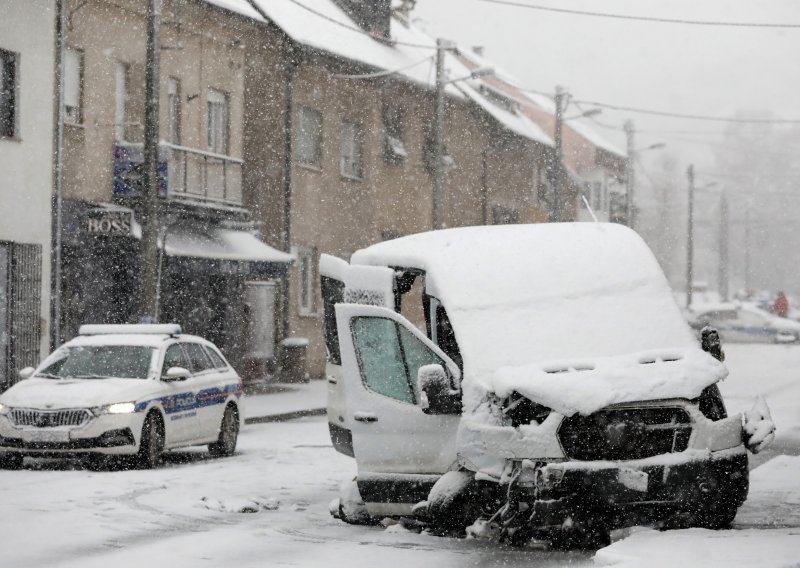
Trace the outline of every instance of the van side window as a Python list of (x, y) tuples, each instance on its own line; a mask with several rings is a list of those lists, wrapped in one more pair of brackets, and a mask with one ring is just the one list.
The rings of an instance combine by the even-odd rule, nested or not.
[(463, 370), (463, 361), (458, 344), (456, 340), (455, 333), (453, 329), (448, 316), (443, 306), (438, 304), (436, 310), (436, 343), (445, 354)]
[(324, 337), (328, 355), (328, 359), (331, 364), (337, 365), (341, 365), (341, 359), (338, 334), (335, 311), (335, 304), (343, 302), (344, 294), (344, 283), (340, 281), (325, 276), (321, 276), (321, 292), (323, 305), (324, 325)]
[(444, 361), (408, 330), (401, 326), (399, 326), (400, 336), (408, 374), (408, 378), (414, 393), (417, 400), (419, 400), (418, 384), (417, 375), (420, 367), (431, 364), (439, 364), (446, 368)]
[(352, 319), (352, 334), (363, 381), (366, 387), (377, 393), (405, 403), (415, 404), (417, 399), (414, 391), (409, 383), (396, 325), (392, 320), (372, 317), (361, 317)]

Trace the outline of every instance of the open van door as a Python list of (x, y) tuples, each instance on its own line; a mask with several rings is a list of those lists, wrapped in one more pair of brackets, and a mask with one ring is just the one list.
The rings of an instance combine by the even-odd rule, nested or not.
[(334, 448), (341, 453), (354, 457), (351, 430), (347, 415), (344, 411), (344, 398), (341, 382), (342, 371), (340, 350), (334, 305), (347, 301), (351, 303), (367, 303), (390, 307), (394, 305), (394, 271), (387, 267), (362, 266), (358, 265), (352, 266), (344, 260), (327, 254), (321, 254), (319, 264), (324, 321), (324, 337), (327, 351), (326, 374), (328, 391), (327, 402), (327, 411), (330, 436)]
[[(456, 437), (460, 414), (460, 372), (458, 366), (419, 330), (394, 310), (384, 306), (340, 304), (335, 307), (342, 367), (341, 383), (343, 387), (345, 422), (351, 426), (351, 437), (358, 470), (357, 481), (359, 492), (371, 516), (410, 514), (413, 505), (426, 499), (433, 484), (456, 463)], [(448, 413), (436, 414), (425, 408), (426, 397), (421, 393), (418, 382), (419, 368), (438, 364), (449, 379), (449, 390), (457, 396), (459, 404)]]

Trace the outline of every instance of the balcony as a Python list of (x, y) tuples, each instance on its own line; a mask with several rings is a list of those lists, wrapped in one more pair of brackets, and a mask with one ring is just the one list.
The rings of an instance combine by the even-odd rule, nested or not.
[[(161, 142), (159, 146), (159, 193), (161, 197), (196, 200), (206, 202), (214, 202), (227, 205), (242, 205), (242, 170), (243, 160), (202, 150)], [(115, 146), (114, 171), (114, 185), (113, 192), (115, 196), (135, 197), (140, 193), (142, 174), (141, 169), (143, 162), (143, 144), (135, 143), (117, 142)]]

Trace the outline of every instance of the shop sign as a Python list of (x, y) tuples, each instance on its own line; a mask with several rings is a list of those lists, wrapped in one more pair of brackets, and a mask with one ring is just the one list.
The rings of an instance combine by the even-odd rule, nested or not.
[(121, 209), (95, 209), (87, 212), (84, 222), (84, 227), (87, 233), (92, 235), (107, 236), (131, 236), (133, 223), (133, 211)]

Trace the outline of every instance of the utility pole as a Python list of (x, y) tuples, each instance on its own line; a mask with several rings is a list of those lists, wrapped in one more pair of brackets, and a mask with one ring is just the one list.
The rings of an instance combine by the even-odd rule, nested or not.
[(745, 290), (750, 290), (751, 286), (750, 275), (750, 203), (748, 203), (745, 212), (745, 251), (744, 282)]
[(564, 104), (567, 94), (562, 87), (557, 86), (555, 97), (555, 124), (554, 131), (555, 161), (552, 178), (552, 201), (549, 214), (549, 222), (559, 222), (561, 219), (561, 202), (564, 190), (563, 185), (563, 153), (562, 136), (564, 117), (565, 104)]
[(53, 349), (61, 344), (63, 339), (61, 330), (62, 316), (61, 298), (62, 294), (62, 246), (63, 202), (64, 127), (65, 117), (64, 94), (64, 66), (66, 23), (66, 0), (58, 0), (56, 26), (57, 106), (55, 162), (55, 190), (53, 200), (53, 220), (52, 261), (53, 265), (52, 288), (51, 339), (50, 344)]
[(157, 312), (156, 299), (158, 284), (158, 239), (159, 225), (158, 202), (159, 179), (158, 170), (159, 149), (158, 145), (159, 133), (160, 61), (160, 44), (161, 0), (150, 0), (147, 18), (147, 34), (145, 80), (144, 155), (141, 196), (141, 213), (142, 239), (140, 245), (140, 269), (139, 318), (152, 320)]
[(634, 138), (635, 132), (633, 120), (627, 120), (624, 124), (624, 129), (627, 140), (626, 180), (626, 219), (628, 227), (634, 229), (635, 215), (634, 195), (635, 187), (635, 159)]
[(687, 170), (688, 184), (688, 229), (687, 242), (686, 283), (686, 305), (687, 309), (691, 308), (692, 298), (693, 264), (693, 235), (694, 227), (693, 216), (694, 194), (694, 166), (690, 165)]
[(729, 297), (729, 216), (728, 203), (725, 191), (723, 189), (720, 199), (719, 261), (718, 286), (720, 295), (722, 301), (728, 301)]
[(437, 41), (436, 62), (435, 92), (434, 129), (433, 175), (434, 181), (432, 207), (432, 226), (434, 230), (443, 228), (444, 212), (444, 166), (443, 162), (444, 130), (444, 110), (445, 87), (444, 63), (445, 53), (451, 42), (439, 38)]

